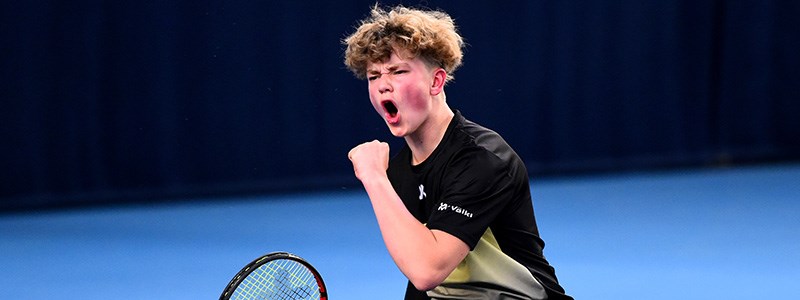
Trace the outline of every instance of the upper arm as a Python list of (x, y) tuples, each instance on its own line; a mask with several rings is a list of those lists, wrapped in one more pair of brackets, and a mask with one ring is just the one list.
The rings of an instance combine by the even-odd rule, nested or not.
[(431, 231), (437, 241), (438, 246), (440, 249), (440, 255), (441, 255), (447, 270), (451, 271), (457, 267), (460, 262), (464, 259), (470, 250), (468, 245), (458, 237), (444, 231), (434, 229)]
[(409, 276), (409, 280), (420, 290), (429, 290), (441, 284), (456, 268), (464, 259), (470, 250), (468, 245), (459, 238), (444, 231), (433, 229), (431, 233), (436, 241), (435, 247), (425, 254), (432, 255), (432, 261), (437, 262), (429, 272), (428, 274), (417, 274), (421, 276), (413, 278)]

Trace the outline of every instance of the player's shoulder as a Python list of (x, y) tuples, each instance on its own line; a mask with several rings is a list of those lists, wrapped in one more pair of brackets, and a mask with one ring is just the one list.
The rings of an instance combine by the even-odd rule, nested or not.
[(459, 115), (460, 119), (454, 129), (453, 136), (453, 142), (462, 145), (462, 154), (469, 153), (473, 155), (485, 155), (496, 158), (503, 162), (507, 162), (516, 159), (516, 154), (502, 136), (493, 130), (465, 118)]

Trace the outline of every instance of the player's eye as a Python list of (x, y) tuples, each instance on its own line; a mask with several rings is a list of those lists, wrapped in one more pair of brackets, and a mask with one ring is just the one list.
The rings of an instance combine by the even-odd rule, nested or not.
[(367, 79), (369, 81), (373, 81), (379, 77), (376, 75), (372, 75), (374, 76), (368, 76)]

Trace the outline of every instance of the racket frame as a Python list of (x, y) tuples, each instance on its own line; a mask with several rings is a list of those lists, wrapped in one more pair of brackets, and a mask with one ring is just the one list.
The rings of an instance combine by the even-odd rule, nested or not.
[(313, 274), (318, 286), (320, 295), (320, 300), (327, 300), (327, 290), (320, 274), (311, 264), (302, 258), (294, 254), (286, 252), (272, 252), (257, 258), (244, 267), (233, 277), (224, 290), (219, 299), (222, 300), (229, 300), (230, 298), (238, 287), (248, 275), (261, 266), (272, 261), (282, 259), (292, 260), (301, 264), (304, 266)]

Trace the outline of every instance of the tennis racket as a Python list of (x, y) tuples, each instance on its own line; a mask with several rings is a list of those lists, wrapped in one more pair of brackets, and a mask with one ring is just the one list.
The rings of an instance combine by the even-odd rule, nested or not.
[(276, 300), (327, 300), (327, 291), (321, 276), (312, 265), (294, 254), (283, 252), (273, 252), (258, 258), (248, 264), (234, 276), (221, 295), (219, 300), (248, 300), (253, 299)]

